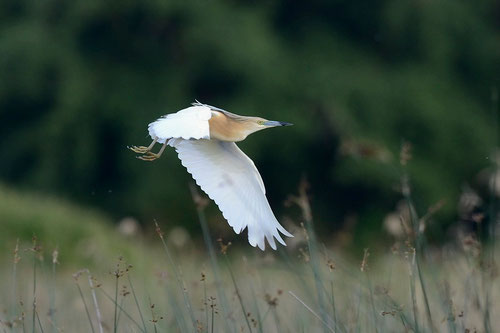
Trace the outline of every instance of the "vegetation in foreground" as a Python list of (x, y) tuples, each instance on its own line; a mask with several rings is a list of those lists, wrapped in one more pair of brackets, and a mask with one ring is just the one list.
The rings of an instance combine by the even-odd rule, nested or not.
[[(163, 249), (142, 247), (126, 240), (120, 240), (142, 255), (117, 257), (114, 264), (109, 263), (107, 271), (97, 266), (91, 269), (66, 265), (59, 269), (60, 254), (57, 249), (48, 252), (41, 247), (35, 236), (28, 248), (17, 244), (9, 268), (1, 271), (1, 327), (4, 332), (160, 332), (399, 332), (403, 331), (418, 332), (491, 332), (500, 325), (498, 317), (500, 300), (494, 246), (484, 247), (473, 235), (463, 237), (459, 246), (426, 247), (422, 227), (432, 210), (422, 217), (417, 216), (409, 195), (405, 196), (409, 214), (401, 217), (401, 224), (411, 226), (399, 240), (380, 253), (372, 253), (367, 248), (355, 259), (341, 255), (317, 241), (313, 228), (313, 220), (304, 182), (297, 196), (290, 198), (304, 213), (294, 242), (276, 252), (261, 252), (257, 250), (244, 254), (219, 238), (215, 247), (210, 237), (204, 214), (205, 200), (194, 194), (200, 224), (205, 240), (205, 248), (194, 251), (176, 247), (174, 236), (166, 237), (157, 224), (158, 243)], [(113, 248), (106, 256), (119, 248)]]

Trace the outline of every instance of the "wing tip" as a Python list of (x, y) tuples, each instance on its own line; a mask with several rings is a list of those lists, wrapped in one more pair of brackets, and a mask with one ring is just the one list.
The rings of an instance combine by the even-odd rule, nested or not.
[(283, 227), (280, 224), (278, 227), (279, 232), (280, 232), (285, 236), (292, 238), (295, 236), (293, 235), (289, 232)]
[[(276, 228), (274, 233), (264, 233), (256, 235), (253, 233), (249, 232), (248, 239), (250, 245), (254, 247), (259, 247), (260, 250), (264, 251), (266, 246), (266, 240), (272, 250), (277, 250), (276, 239), (282, 246), (287, 246), (286, 242), (283, 239), (278, 231), (278, 230), (282, 231), (278, 228)], [(286, 231), (282, 234), (289, 237), (295, 237), (288, 232), (284, 229), (282, 230)]]

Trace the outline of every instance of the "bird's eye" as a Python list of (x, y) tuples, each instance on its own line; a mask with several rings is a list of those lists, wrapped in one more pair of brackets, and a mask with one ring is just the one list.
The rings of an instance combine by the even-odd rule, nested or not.
[(260, 120), (257, 122), (259, 125), (262, 125), (266, 122), (261, 120)]

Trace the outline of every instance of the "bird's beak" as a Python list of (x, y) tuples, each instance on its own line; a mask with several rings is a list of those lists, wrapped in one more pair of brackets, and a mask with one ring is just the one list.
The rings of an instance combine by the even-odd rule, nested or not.
[(293, 125), (292, 123), (277, 121), (267, 121), (263, 124), (266, 126), (270, 127), (285, 126), (289, 126)]

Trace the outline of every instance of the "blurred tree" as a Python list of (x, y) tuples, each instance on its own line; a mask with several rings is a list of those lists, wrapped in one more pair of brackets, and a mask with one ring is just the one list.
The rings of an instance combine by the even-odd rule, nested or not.
[[(105, 1), (89, 0), (32, 2), (27, 0), (5, 0), (0, 3), (0, 127), (0, 178), (12, 185), (40, 189), (97, 206), (117, 217), (135, 215), (148, 224), (153, 217), (165, 223), (181, 224), (198, 231), (188, 188), (189, 176), (170, 154), (152, 165), (137, 161), (125, 146), (148, 143), (146, 125), (159, 116), (179, 110), (195, 99), (239, 113), (294, 122), (295, 127), (258, 134), (241, 144), (262, 171), (271, 203), (279, 217), (286, 212), (280, 203), (294, 191), (303, 173), (310, 177), (313, 207), (319, 227), (327, 233), (341, 227), (344, 219), (356, 216), (356, 237), (363, 241), (380, 232), (383, 215), (394, 207), (398, 193), (393, 189), (399, 178), (397, 153), (403, 138), (414, 144), (414, 159), (410, 164), (417, 203), (422, 209), (444, 197), (447, 201), (439, 225), (452, 222), (461, 185), (471, 179), (476, 171), (485, 166), (494, 142), (489, 93), (492, 86), (498, 85), (500, 48), (498, 27), (499, 5), (492, 0), (479, 3), (448, 1), (433, 2), (411, 1), (277, 1), (272, 3), (240, 1)], [(215, 209), (210, 220), (222, 220)]]

